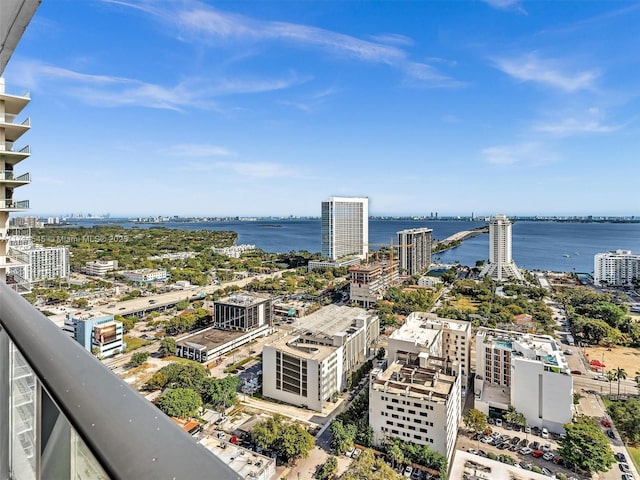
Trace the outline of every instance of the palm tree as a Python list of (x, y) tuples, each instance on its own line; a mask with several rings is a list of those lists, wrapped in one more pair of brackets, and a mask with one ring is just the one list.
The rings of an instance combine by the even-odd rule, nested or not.
[(618, 384), (618, 390), (617, 394), (619, 398), (620, 395), (620, 384), (621, 380), (625, 380), (628, 376), (626, 372), (623, 368), (619, 367), (615, 370), (614, 374)]
[(404, 462), (404, 454), (402, 450), (395, 441), (388, 449), (387, 454), (393, 462), (394, 468), (400, 463)]
[(606, 372), (606, 377), (610, 387), (610, 393), (609, 395), (611, 396), (612, 381), (613, 381), (616, 379), (615, 372), (610, 370)]

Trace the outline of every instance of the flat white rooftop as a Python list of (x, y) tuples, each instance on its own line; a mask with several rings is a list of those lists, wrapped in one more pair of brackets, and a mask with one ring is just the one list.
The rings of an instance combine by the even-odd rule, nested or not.
[(441, 318), (434, 314), (419, 312), (414, 312), (408, 316), (404, 324), (390, 335), (391, 339), (413, 340), (425, 344), (431, 344), (442, 328), (445, 328), (463, 333), (470, 330), (470, 322), (456, 322), (449, 319)]
[(362, 308), (334, 305), (333, 304), (324, 307), (317, 311), (298, 320), (293, 324), (296, 328), (309, 331), (320, 334), (331, 336), (341, 332), (347, 332), (353, 325), (356, 319), (360, 317), (365, 318), (373, 316)]

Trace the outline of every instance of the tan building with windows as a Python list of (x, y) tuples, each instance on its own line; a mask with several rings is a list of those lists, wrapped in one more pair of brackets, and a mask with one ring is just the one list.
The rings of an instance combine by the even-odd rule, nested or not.
[(362, 309), (343, 306), (330, 305), (300, 320), (297, 325), (300, 328), (289, 334), (285, 334), (264, 346), (262, 355), (263, 363), (263, 396), (321, 412), (324, 404), (335, 393), (339, 393), (347, 386), (348, 376), (372, 356), (375, 344), (379, 336), (379, 320), (377, 316), (368, 313)]

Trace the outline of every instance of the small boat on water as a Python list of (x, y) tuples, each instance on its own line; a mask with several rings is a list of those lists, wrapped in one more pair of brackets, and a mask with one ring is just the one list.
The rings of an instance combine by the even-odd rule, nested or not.
[(563, 257), (568, 258), (569, 258), (572, 256), (568, 254), (563, 254)]

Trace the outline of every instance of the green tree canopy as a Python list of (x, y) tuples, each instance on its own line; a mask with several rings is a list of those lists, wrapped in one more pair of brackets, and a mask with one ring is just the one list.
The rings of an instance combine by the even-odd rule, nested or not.
[(467, 414), (463, 419), (466, 427), (471, 429), (475, 432), (484, 431), (488, 424), (487, 420), (487, 416), (482, 412), (472, 407)]
[(304, 428), (297, 424), (287, 422), (283, 416), (279, 415), (275, 415), (260, 422), (253, 428), (252, 435), (253, 441), (258, 445), (265, 449), (272, 449), (276, 451), (278, 456), (286, 462), (288, 462), (298, 457), (306, 457), (314, 445), (314, 438)]
[(129, 362), (129, 366), (134, 367), (141, 365), (147, 360), (149, 356), (149, 352), (136, 352), (132, 354), (132, 355)]
[(356, 436), (356, 428), (354, 424), (349, 424), (345, 426), (341, 421), (336, 419), (331, 422), (330, 426), (331, 442), (331, 446), (337, 454), (341, 454), (353, 448), (353, 444)]
[(158, 408), (168, 416), (182, 418), (193, 417), (202, 405), (202, 401), (199, 394), (191, 388), (176, 388), (167, 390), (158, 400), (156, 404)]
[(593, 418), (582, 415), (576, 417), (573, 423), (569, 423), (565, 425), (566, 436), (558, 441), (559, 445), (559, 452), (564, 460), (576, 465), (578, 468), (590, 472), (607, 471), (615, 461), (609, 441), (602, 431), (598, 426)]
[(160, 343), (159, 351), (162, 357), (171, 356), (176, 354), (176, 342), (174, 337), (165, 336)]

